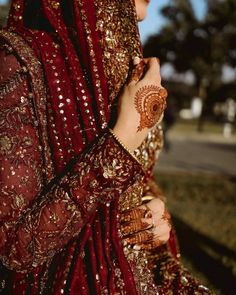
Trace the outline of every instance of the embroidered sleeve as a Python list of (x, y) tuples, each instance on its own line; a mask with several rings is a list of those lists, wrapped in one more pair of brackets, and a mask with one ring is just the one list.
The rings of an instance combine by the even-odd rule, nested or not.
[(82, 227), (93, 215), (99, 206), (103, 206), (118, 197), (125, 189), (143, 176), (141, 166), (120, 145), (108, 131), (104, 132), (90, 148), (76, 157), (67, 169), (65, 175), (44, 186), (42, 158), (37, 126), (34, 122), (34, 115), (32, 102), (29, 96), (29, 81), (26, 70), (21, 67), (14, 55), (0, 48), (0, 185), (0, 258), (7, 267), (19, 271), (26, 271), (41, 264), (63, 248), (70, 239), (78, 235)]
[(153, 175), (149, 175), (146, 179), (145, 184), (143, 190), (143, 194), (142, 201), (145, 202), (150, 200), (153, 198), (158, 198), (165, 202), (166, 202), (166, 198), (163, 192), (156, 181), (155, 177)]

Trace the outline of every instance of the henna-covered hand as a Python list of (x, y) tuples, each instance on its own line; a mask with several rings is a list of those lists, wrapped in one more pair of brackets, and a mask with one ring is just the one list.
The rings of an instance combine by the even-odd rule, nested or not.
[(137, 111), (140, 115), (140, 122), (137, 131), (140, 131), (145, 128), (151, 128), (155, 126), (155, 125), (160, 119), (166, 106), (167, 90), (164, 88), (159, 87), (155, 85), (147, 85), (142, 87), (136, 92), (135, 99), (135, 106)]
[(145, 72), (146, 64), (144, 60), (140, 60), (142, 61), (138, 61), (138, 64), (134, 65), (134, 68), (132, 72), (131, 71), (130, 82), (134, 82), (137, 83), (141, 78)]
[(166, 106), (167, 91), (161, 86), (160, 66), (158, 60), (155, 58), (143, 59), (136, 62), (132, 70), (130, 77), (121, 94), (119, 99), (117, 121), (112, 130), (119, 139), (131, 152), (141, 145), (143, 141), (146, 137), (150, 129), (154, 127), (162, 119), (164, 110)]
[(138, 250), (142, 249), (151, 250), (160, 246), (164, 244), (168, 241), (171, 228), (170, 217), (169, 213), (166, 211), (164, 203), (159, 199), (154, 199), (148, 203), (132, 210), (126, 211), (121, 214), (121, 231), (124, 243), (132, 246)]

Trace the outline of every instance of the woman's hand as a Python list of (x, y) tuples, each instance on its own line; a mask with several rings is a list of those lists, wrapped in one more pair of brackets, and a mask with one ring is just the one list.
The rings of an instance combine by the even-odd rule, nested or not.
[(171, 227), (170, 220), (170, 216), (166, 210), (164, 202), (159, 199), (155, 198), (149, 202), (134, 209), (126, 212), (122, 213), (121, 218), (121, 231), (125, 244), (133, 245), (136, 250), (145, 249), (151, 250), (158, 247), (168, 241), (170, 234)]
[(151, 58), (142, 60), (134, 66), (129, 83), (124, 88), (119, 100), (118, 114), (117, 121), (113, 129), (113, 131), (116, 135), (128, 149), (132, 151), (139, 147), (147, 135), (150, 129), (154, 127), (161, 119), (166, 105), (167, 92), (161, 85), (160, 66), (157, 58)]

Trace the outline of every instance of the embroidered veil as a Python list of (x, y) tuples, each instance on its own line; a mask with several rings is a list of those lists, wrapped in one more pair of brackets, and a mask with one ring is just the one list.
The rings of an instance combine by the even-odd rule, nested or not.
[[(0, 212), (0, 235), (1, 287), (5, 294), (147, 294), (164, 294), (173, 287), (173, 280), (169, 277), (159, 278), (160, 287), (154, 281), (154, 277), (144, 253), (136, 253), (130, 249), (124, 249), (119, 232), (119, 212), (140, 205), (144, 193), (160, 194), (152, 179), (152, 170), (157, 150), (161, 148), (160, 129), (154, 130), (136, 153), (139, 162), (128, 153), (115, 139), (110, 133), (108, 127), (112, 126), (115, 116), (116, 99), (129, 74), (130, 63), (134, 56), (142, 56), (136, 21), (135, 7), (132, 0), (115, 1), (109, 0), (13, 0), (7, 28), (0, 33), (0, 160), (1, 164), (0, 189), (1, 193)], [(195, 281), (186, 275), (187, 284), (181, 284), (182, 271), (177, 261), (177, 253), (174, 234), (169, 243), (156, 254), (170, 257), (171, 263), (165, 263), (168, 275), (177, 272), (175, 284), (180, 291), (187, 287), (189, 292), (195, 288), (201, 292)]]

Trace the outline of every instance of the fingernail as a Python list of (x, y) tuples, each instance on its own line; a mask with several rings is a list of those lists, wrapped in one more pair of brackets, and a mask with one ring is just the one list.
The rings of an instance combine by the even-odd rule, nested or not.
[(137, 56), (133, 58), (133, 63), (134, 65), (138, 65), (141, 61), (140, 57)]
[(160, 64), (160, 59), (156, 57), (158, 63)]

